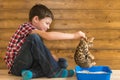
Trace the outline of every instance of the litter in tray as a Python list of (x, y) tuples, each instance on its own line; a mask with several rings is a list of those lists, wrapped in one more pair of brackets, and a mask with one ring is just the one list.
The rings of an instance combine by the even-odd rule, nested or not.
[(81, 71), (77, 71), (77, 73), (81, 73), (88, 74), (107, 74), (107, 72), (103, 71), (91, 72), (87, 70), (83, 70)]

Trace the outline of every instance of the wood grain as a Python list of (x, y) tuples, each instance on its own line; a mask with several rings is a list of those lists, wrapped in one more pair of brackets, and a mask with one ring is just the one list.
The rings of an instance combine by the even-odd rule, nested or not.
[[(45, 5), (52, 10), (53, 13), (55, 18), (53, 22), (49, 31), (58, 31), (62, 32), (73, 33), (80, 30), (86, 33), (87, 37), (95, 37), (94, 44), (94, 46), (90, 49), (94, 56), (97, 63), (97, 65), (107, 65), (111, 67), (113, 69), (120, 69), (120, 63), (119, 65), (120, 59), (120, 42), (119, 44), (120, 38), (120, 1), (118, 0), (0, 0), (0, 49), (0, 68), (6, 68), (6, 66), (3, 59), (5, 55), (6, 49), (6, 48), (11, 37), (14, 33), (20, 24), (21, 24), (28, 21), (28, 14), (30, 9), (33, 5), (37, 3), (41, 3)], [(75, 65), (73, 57), (76, 46), (79, 42), (79, 40), (73, 40), (53, 41), (47, 41), (43, 40), (52, 53), (59, 57), (63, 57), (67, 59), (69, 63), (69, 67), (67, 68), (74, 68), (76, 64)]]
[(12, 0), (13, 1), (6, 0), (2, 1), (4, 0), (1, 0), (0, 5), (2, 8), (3, 9), (24, 9), (22, 8), (26, 9), (27, 7), (27, 9), (32, 7), (33, 5), (37, 3), (41, 3), (46, 5), (50, 8), (55, 9), (120, 9), (119, 7), (120, 5), (119, 0), (113, 0), (115, 1), (111, 0), (99, 0), (101, 1), (94, 0), (88, 1), (90, 0), (74, 0), (76, 1), (72, 0), (68, 1), (70, 0), (57, 0), (59, 1), (53, 0), (37, 0), (33, 1), (25, 0), (18, 0), (20, 1)]

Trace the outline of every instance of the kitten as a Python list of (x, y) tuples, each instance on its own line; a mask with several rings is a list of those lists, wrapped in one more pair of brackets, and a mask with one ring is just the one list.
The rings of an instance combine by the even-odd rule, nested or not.
[(77, 65), (81, 66), (79, 67), (87, 68), (91, 67), (96, 64), (94, 61), (94, 56), (90, 53), (89, 48), (90, 47), (94, 44), (93, 43), (94, 38), (89, 39), (91, 40), (86, 40), (82, 38), (80, 41), (79, 45), (77, 47), (74, 55), (74, 59)]

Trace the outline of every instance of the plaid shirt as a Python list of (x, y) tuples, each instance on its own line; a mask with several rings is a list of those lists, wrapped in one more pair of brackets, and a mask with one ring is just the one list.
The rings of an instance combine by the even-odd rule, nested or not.
[(32, 30), (37, 29), (35, 27), (28, 22), (29, 23), (25, 23), (21, 25), (20, 26), (11, 38), (11, 39), (8, 45), (6, 55), (4, 59), (7, 65), (8, 69), (11, 69), (12, 64), (14, 63), (14, 59), (18, 53), (18, 52), (21, 48), (22, 44), (24, 43), (26, 38)]

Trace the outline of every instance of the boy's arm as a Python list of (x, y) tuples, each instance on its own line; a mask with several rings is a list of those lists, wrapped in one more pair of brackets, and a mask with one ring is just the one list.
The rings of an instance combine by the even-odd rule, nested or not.
[(32, 33), (37, 33), (38, 34), (43, 38), (47, 40), (58, 40), (71, 39), (79, 39), (83, 37), (84, 38), (85, 38), (85, 34), (83, 32), (79, 31), (75, 33), (69, 33), (55, 32), (47, 32), (39, 30), (33, 30)]

